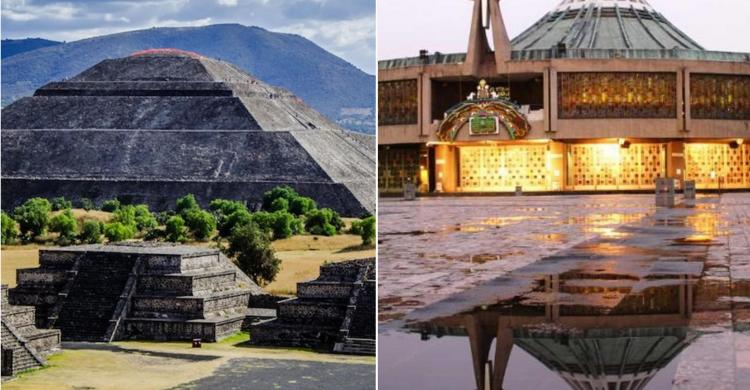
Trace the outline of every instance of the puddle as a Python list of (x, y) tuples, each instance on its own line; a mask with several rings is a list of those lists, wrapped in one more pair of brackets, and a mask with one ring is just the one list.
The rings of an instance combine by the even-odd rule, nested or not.
[[(529, 243), (528, 248), (515, 251), (481, 251), (489, 242), (488, 229), (468, 236), (446, 236), (440, 246), (460, 253), (442, 255), (442, 263), (431, 255), (425, 257), (433, 262), (424, 270), (422, 260), (407, 256), (381, 257), (389, 269), (391, 261), (427, 276), (422, 279), (391, 273), (380, 284), (392, 287), (379, 304), (387, 309), (380, 315), (379, 352), (380, 387), (397, 390), (440, 389), (524, 390), (528, 389), (655, 390), (678, 389), (748, 389), (750, 376), (750, 226), (742, 225), (750, 213), (750, 196), (743, 194), (748, 203), (731, 203), (730, 210), (719, 206), (715, 198), (701, 198), (695, 208), (625, 212), (568, 216), (572, 209), (559, 210), (550, 205), (524, 206), (522, 212), (560, 213), (558, 220), (541, 222), (547, 229), (567, 225), (574, 229), (551, 232), (534, 232), (534, 218), (522, 221), (532, 231), (500, 229), (512, 244)], [(582, 212), (609, 203), (601, 200), (575, 209)], [(511, 268), (500, 268), (519, 257), (530, 257)], [(461, 264), (473, 266), (471, 273), (455, 272)], [(406, 245), (385, 249), (392, 256), (396, 249), (414, 251)], [(586, 234), (593, 234), (578, 243), (569, 239)], [(550, 252), (537, 251), (541, 245), (549, 245)], [(479, 278), (485, 266), (487, 278)], [(434, 247), (425, 253), (439, 253)], [(461, 255), (460, 248), (470, 249)]]

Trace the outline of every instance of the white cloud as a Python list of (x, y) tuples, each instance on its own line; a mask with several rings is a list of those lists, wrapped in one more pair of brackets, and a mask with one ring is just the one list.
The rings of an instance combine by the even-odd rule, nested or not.
[(238, 4), (238, 0), (216, 0), (218, 5), (223, 6), (232, 7), (236, 7)]

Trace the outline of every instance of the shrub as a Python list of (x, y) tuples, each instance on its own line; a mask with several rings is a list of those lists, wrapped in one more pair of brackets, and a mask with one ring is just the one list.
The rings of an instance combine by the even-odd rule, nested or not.
[(179, 242), (181, 243), (187, 241), (187, 230), (183, 218), (178, 215), (176, 215), (169, 218), (166, 223), (165, 237), (167, 241), (174, 242)]
[(125, 205), (121, 207), (114, 212), (111, 222), (118, 222), (124, 225), (131, 226), (135, 232), (137, 230), (136, 217), (136, 211), (134, 206), (130, 205)]
[(257, 284), (263, 286), (273, 281), (280, 270), (281, 261), (276, 257), (269, 240), (266, 234), (254, 223), (250, 223), (245, 225), (239, 226), (233, 230), (229, 240), (229, 246), (224, 251), (227, 256), (233, 258), (238, 267), (252, 279)]
[(163, 211), (155, 214), (155, 217), (159, 225), (165, 225), (168, 219), (174, 215), (176, 214), (172, 211)]
[(361, 235), (363, 230), (362, 231), (363, 220), (359, 220), (357, 221), (353, 221), (350, 230), (349, 228), (349, 233), (353, 235)]
[(185, 223), (197, 240), (203, 241), (208, 239), (216, 228), (216, 221), (213, 215), (209, 212), (198, 209), (193, 209), (188, 212), (185, 219)]
[(221, 226), (231, 214), (241, 210), (248, 211), (247, 207), (244, 202), (230, 200), (224, 199), (215, 199), (210, 202), (209, 208), (214, 215), (216, 219), (217, 225)]
[(86, 211), (94, 210), (96, 208), (94, 203), (91, 199), (87, 198), (81, 198), (79, 202), (79, 206)]
[(273, 233), (273, 227), (275, 220), (274, 214), (266, 211), (261, 211), (252, 214), (252, 222), (256, 224), (261, 230), (265, 232), (269, 235)]
[(361, 236), (363, 245), (368, 245), (368, 246), (373, 244), (376, 236), (376, 220), (374, 216), (370, 216), (362, 220), (359, 225), (360, 227), (360, 231), (359, 235)]
[(79, 239), (81, 243), (90, 244), (96, 244), (102, 241), (101, 237), (102, 233), (102, 223), (98, 221), (91, 220), (84, 221), (79, 235)]
[(176, 213), (181, 215), (184, 218), (190, 210), (199, 209), (200, 208), (193, 194), (188, 194), (183, 197), (179, 198), (176, 202)]
[(135, 225), (126, 225), (120, 222), (112, 222), (105, 225), (104, 230), (104, 234), (107, 238), (109, 242), (117, 242), (122, 241), (133, 238), (135, 234)]
[(116, 199), (112, 199), (104, 202), (101, 208), (102, 211), (109, 212), (114, 212), (118, 210), (121, 206), (120, 200)]
[(15, 242), (18, 237), (19, 233), (16, 223), (9, 215), (4, 212), (0, 213), (0, 228), (1, 232), (0, 239), (0, 243), (4, 245)]
[(297, 226), (297, 218), (292, 214), (286, 211), (278, 211), (273, 214), (272, 230), (274, 239), (281, 239), (289, 237), (299, 232)]
[(222, 237), (228, 238), (236, 227), (251, 223), (253, 219), (253, 216), (247, 210), (243, 209), (244, 210), (238, 210), (233, 213), (227, 217), (225, 221), (219, 227), (219, 235)]
[(308, 215), (305, 224), (305, 229), (312, 234), (330, 236), (336, 235), (344, 225), (339, 215), (334, 211), (327, 208), (312, 210)]
[(49, 227), (51, 232), (59, 233), (59, 236), (56, 242), (60, 245), (69, 245), (74, 244), (77, 233), (77, 223), (76, 219), (73, 215), (71, 209), (66, 209), (66, 210), (52, 218), (50, 221)]
[(277, 198), (272, 202), (270, 207), (270, 211), (274, 212), (279, 211), (287, 211), (289, 208), (289, 202), (287, 199), (283, 198)]
[(289, 206), (289, 211), (294, 214), (298, 216), (305, 215), (313, 210), (317, 208), (317, 203), (312, 199), (307, 197), (299, 196), (290, 201)]
[(269, 211), (273, 211), (272, 206), (273, 202), (277, 199), (283, 198), (289, 203), (296, 198), (300, 196), (295, 190), (290, 187), (286, 186), (279, 186), (281, 187), (276, 187), (271, 190), (264, 193), (263, 198), (263, 209)]
[(135, 222), (137, 230), (142, 232), (150, 230), (155, 228), (158, 226), (158, 222), (156, 218), (150, 211), (147, 205), (143, 204), (134, 206)]
[(48, 200), (43, 198), (33, 198), (27, 200), (23, 205), (14, 209), (14, 219), (19, 225), (22, 241), (28, 241), (44, 233), (49, 223), (49, 214), (51, 210), (51, 206)]
[(51, 200), (51, 205), (52, 211), (58, 211), (67, 209), (71, 209), (73, 206), (71, 201), (67, 200), (63, 197), (56, 197)]

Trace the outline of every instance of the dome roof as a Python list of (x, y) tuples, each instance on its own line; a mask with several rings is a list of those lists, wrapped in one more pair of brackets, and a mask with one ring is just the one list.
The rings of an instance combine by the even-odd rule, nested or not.
[(668, 49), (705, 50), (701, 46), (671, 23), (645, 0), (564, 0), (554, 9), (512, 41), (513, 50), (520, 51), (559, 49), (606, 49), (655, 50)]

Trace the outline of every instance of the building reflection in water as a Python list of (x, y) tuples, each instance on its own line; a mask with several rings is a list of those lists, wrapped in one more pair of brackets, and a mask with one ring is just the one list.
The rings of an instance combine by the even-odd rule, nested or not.
[[(574, 390), (643, 390), (651, 379), (697, 337), (688, 327), (693, 309), (695, 279), (687, 275), (642, 280), (633, 276), (601, 273), (589, 278), (585, 272), (578, 271), (557, 275), (551, 275), (537, 281), (537, 287), (527, 294), (489, 306), (480, 306), (463, 313), (409, 326), (414, 332), (422, 332), (422, 339), (429, 339), (431, 335), (467, 335), (470, 345), (477, 389), (488, 390), (501, 390), (513, 345), (520, 347), (557, 374)], [(492, 341), (496, 340), (494, 357), (490, 356)]]

